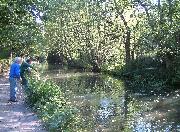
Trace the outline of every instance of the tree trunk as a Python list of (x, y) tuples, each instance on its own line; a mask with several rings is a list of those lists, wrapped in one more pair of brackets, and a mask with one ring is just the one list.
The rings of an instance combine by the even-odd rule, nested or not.
[(173, 18), (172, 20), (173, 13), (172, 8), (172, 0), (168, 0), (169, 7), (168, 18), (169, 16), (170, 28), (172, 27)]
[(126, 65), (128, 65), (131, 60), (131, 58), (130, 51), (131, 53), (130, 46), (130, 37), (131, 33), (130, 29), (127, 24), (127, 23), (123, 14), (124, 10), (123, 9), (120, 11), (116, 2), (116, 0), (114, 0), (115, 6), (115, 8), (118, 14), (123, 22), (124, 25), (126, 30), (125, 35), (124, 41), (125, 47), (126, 58), (125, 59)]
[(129, 63), (131, 59), (130, 50), (130, 31), (128, 26), (126, 33), (125, 44), (126, 60), (126, 64), (130, 64)]

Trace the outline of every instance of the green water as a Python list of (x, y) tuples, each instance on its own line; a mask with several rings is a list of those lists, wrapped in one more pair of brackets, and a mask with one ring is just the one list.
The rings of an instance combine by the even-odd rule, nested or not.
[(70, 70), (66, 71), (62, 70), (53, 70), (43, 73), (51, 79), (53, 79), (58, 84), (60, 88), (65, 94), (71, 104), (78, 109), (78, 118), (80, 118), (81, 122), (77, 128), (80, 127), (79, 130), (86, 132), (180, 132), (180, 92), (179, 90), (169, 93), (161, 95), (154, 95), (147, 93), (132, 93), (128, 92), (123, 81), (114, 78), (109, 76), (100, 74), (96, 74), (89, 72), (81, 72), (74, 70)]

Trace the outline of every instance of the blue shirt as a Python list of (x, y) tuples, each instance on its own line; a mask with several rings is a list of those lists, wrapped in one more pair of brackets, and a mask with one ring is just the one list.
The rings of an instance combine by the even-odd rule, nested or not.
[(18, 78), (20, 79), (20, 65), (17, 63), (13, 63), (10, 68), (10, 70), (9, 77)]

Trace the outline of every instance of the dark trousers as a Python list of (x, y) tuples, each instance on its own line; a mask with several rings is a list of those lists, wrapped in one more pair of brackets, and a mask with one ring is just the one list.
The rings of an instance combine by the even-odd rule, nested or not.
[(21, 74), (22, 82), (21, 84), (26, 88), (28, 87), (28, 81), (25, 77), (25, 76)]

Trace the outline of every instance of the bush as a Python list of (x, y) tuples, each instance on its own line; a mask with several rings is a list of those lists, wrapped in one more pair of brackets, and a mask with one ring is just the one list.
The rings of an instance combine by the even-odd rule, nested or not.
[(0, 73), (1, 73), (8, 70), (10, 64), (9, 63), (9, 59), (0, 59)]
[(74, 117), (76, 112), (76, 109), (71, 107), (67, 102), (63, 95), (63, 94), (60, 90), (59, 86), (58, 86), (54, 83), (51, 81), (45, 80), (47, 81), (38, 80), (31, 78), (29, 83), (29, 87), (26, 90), (26, 96), (27, 102), (38, 114), (45, 123), (46, 126), (49, 131), (53, 132), (65, 130), (70, 129), (74, 122), (75, 123), (76, 122)]
[(166, 91), (168, 82), (169, 81), (171, 77), (170, 74), (166, 74), (171, 72), (169, 71), (167, 71), (164, 66), (160, 58), (156, 57), (142, 57), (135, 60), (131, 61), (131, 63), (123, 68), (122, 74), (126, 83), (129, 87), (128, 87), (130, 91), (137, 92), (146, 93), (150, 93), (154, 94), (155, 93), (153, 92), (158, 93), (162, 90)]

